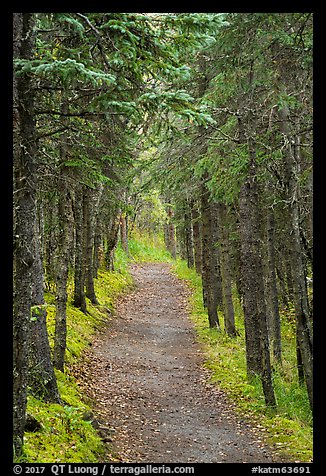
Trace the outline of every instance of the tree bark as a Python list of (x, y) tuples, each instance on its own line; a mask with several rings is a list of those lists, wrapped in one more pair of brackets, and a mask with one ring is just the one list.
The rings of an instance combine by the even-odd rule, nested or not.
[(187, 264), (188, 268), (193, 268), (194, 266), (194, 253), (193, 232), (191, 218), (191, 209), (190, 209), (188, 201), (186, 199), (184, 206), (184, 227), (185, 243), (187, 260)]
[(169, 219), (168, 230), (169, 239), (170, 247), (170, 251), (173, 258), (174, 259), (176, 259), (176, 244), (175, 231), (175, 227), (173, 221), (173, 211), (172, 207), (169, 207), (168, 212)]
[(213, 248), (214, 246), (212, 235), (212, 218), (209, 200), (209, 193), (205, 185), (202, 186), (201, 203), (202, 240), (202, 275), (203, 297), (204, 305), (207, 309), (209, 323), (210, 327), (220, 327), (217, 309), (218, 303), (215, 281), (219, 278), (216, 273), (217, 266), (216, 265), (216, 256)]
[(94, 242), (96, 219), (100, 200), (103, 189), (102, 185), (96, 190), (85, 189), (84, 194), (84, 208), (85, 246), (85, 254), (84, 258), (85, 268), (86, 297), (90, 299), (92, 303), (98, 305), (99, 303), (96, 296), (94, 284), (93, 259), (93, 254)]
[(194, 256), (195, 268), (197, 273), (201, 275), (202, 271), (202, 249), (200, 223), (200, 215), (196, 204), (193, 202), (191, 209), (192, 219), (193, 236)]
[(173, 219), (174, 214), (171, 206), (167, 206), (167, 214), (168, 220), (165, 226), (165, 234), (166, 246), (167, 250), (172, 254), (173, 259), (176, 259), (176, 248), (175, 229)]
[(278, 293), (276, 277), (275, 262), (275, 238), (274, 234), (275, 224), (274, 213), (272, 209), (268, 207), (266, 217), (266, 239), (265, 286), (266, 305), (267, 313), (267, 321), (269, 329), (269, 334), (274, 357), (277, 362), (281, 363), (282, 359), (281, 328), (281, 324), (279, 310)]
[[(68, 203), (70, 198), (66, 182), (68, 173), (67, 167), (65, 165), (67, 153), (66, 138), (64, 134), (61, 136), (60, 153), (60, 175), (58, 181), (58, 228), (59, 228), (57, 240), (57, 254), (55, 274), (56, 290), (56, 296), (55, 300), (56, 304), (54, 348), (53, 356), (54, 365), (57, 370), (64, 372), (64, 364), (66, 348), (67, 324), (66, 308), (67, 304), (67, 286), (69, 266), (69, 246), (70, 242), (69, 238), (70, 228), (68, 220), (69, 213), (68, 208)], [(68, 114), (68, 103), (66, 97), (65, 91), (63, 91), (62, 100), (62, 113)], [(66, 119), (63, 119), (65, 124)]]
[(129, 257), (128, 235), (127, 218), (127, 217), (126, 213), (121, 213), (120, 216), (120, 234), (121, 244), (122, 248)]
[(52, 361), (46, 322), (46, 308), (44, 299), (43, 282), (44, 282), (42, 260), (41, 261), (38, 227), (37, 220), (35, 223), (35, 256), (32, 268), (32, 278), (33, 282), (32, 289), (32, 301), (30, 330), (32, 338), (31, 339), (29, 355), (29, 386), (32, 392), (36, 397), (52, 403), (61, 403)]
[(75, 230), (75, 250), (74, 283), (74, 306), (78, 308), (86, 314), (87, 310), (84, 287), (85, 279), (85, 272), (83, 264), (84, 237), (83, 222), (84, 224), (83, 205), (83, 196), (84, 194), (82, 186), (78, 186), (75, 190), (74, 210)]
[(47, 212), (45, 215), (46, 224), (46, 228), (44, 240), (44, 256), (45, 278), (45, 282), (47, 290), (52, 293), (55, 293), (54, 281), (55, 267), (54, 260), (55, 240), (54, 235), (55, 223), (54, 225), (55, 219), (54, 215), (55, 207), (53, 202), (54, 200), (54, 193), (52, 192), (46, 203), (47, 208)]
[(260, 375), (266, 404), (270, 406), (276, 406), (276, 402), (272, 383), (266, 314), (264, 290), (263, 287), (263, 275), (259, 234), (259, 223), (257, 213), (257, 208), (258, 199), (255, 180), (255, 168), (253, 152), (250, 152), (251, 155), (248, 174), (240, 192), (240, 220), (242, 277), (243, 295), (243, 302), (245, 322), (246, 353), (247, 365), (247, 371), (249, 379), (256, 374)]
[(257, 248), (256, 237), (253, 233), (254, 228), (257, 234), (256, 226), (253, 215), (253, 210), (256, 205), (251, 191), (252, 185), (252, 180), (248, 177), (242, 186), (240, 192), (240, 225), (241, 247), (241, 281), (245, 327), (247, 373), (249, 378), (253, 375), (261, 373), (262, 364), (261, 357), (259, 333), (257, 331), (257, 323), (258, 319), (257, 312), (256, 294), (257, 274), (256, 266)]
[(100, 249), (102, 240), (101, 225), (99, 215), (97, 217), (95, 229), (94, 241), (93, 262), (93, 275), (94, 279), (98, 279), (98, 270), (100, 266)]
[(285, 107), (279, 110), (279, 119), (280, 129), (287, 142), (287, 148), (283, 155), (287, 185), (287, 194), (289, 223), (291, 224), (291, 232), (289, 236), (291, 266), (293, 282), (294, 308), (295, 308), (297, 341), (300, 352), (304, 374), (311, 410), (313, 407), (313, 342), (312, 327), (310, 318), (306, 285), (306, 278), (304, 270), (302, 246), (300, 236), (299, 195), (299, 187), (297, 175), (297, 165), (293, 148), (294, 140), (291, 133), (289, 123), (289, 107)]
[(220, 244), (220, 254), (221, 276), (223, 297), (224, 319), (225, 330), (227, 334), (231, 336), (231, 337), (236, 336), (235, 320), (232, 293), (232, 286), (229, 253), (229, 240), (226, 216), (227, 210), (225, 204), (220, 203), (218, 206), (219, 217), (218, 217)]
[(219, 217), (218, 204), (216, 201), (213, 200), (209, 203), (211, 220), (210, 222), (211, 232), (211, 256), (212, 264), (211, 262), (212, 271), (214, 276), (213, 283), (214, 293), (217, 304), (218, 309), (222, 311), (223, 309), (223, 297), (222, 282), (220, 262), (220, 250), (218, 246), (219, 241), (218, 222)]
[(115, 211), (116, 215), (113, 215), (110, 223), (107, 230), (106, 237), (107, 237), (106, 241), (106, 245), (105, 258), (106, 265), (109, 271), (114, 271), (114, 251), (118, 243), (119, 236), (120, 218), (120, 211)]
[[(30, 314), (32, 299), (31, 291), (32, 279), (32, 268), (34, 260), (35, 208), (35, 176), (33, 172), (33, 162), (36, 151), (34, 114), (34, 99), (30, 76), (17, 77), (14, 72), (13, 81), (13, 155), (14, 177), (14, 238), (13, 261), (13, 441), (15, 456), (19, 456), (22, 450), (27, 399), (28, 369), (28, 355), (30, 336)], [(13, 51), (14, 59), (32, 59), (34, 43), (32, 32), (34, 23), (33, 13), (13, 13)]]
[(64, 372), (64, 363), (66, 347), (67, 325), (66, 321), (67, 289), (68, 274), (69, 252), (68, 236), (69, 232), (68, 213), (68, 196), (63, 167), (61, 167), (61, 176), (59, 179), (58, 215), (59, 231), (57, 242), (57, 255), (55, 275), (56, 289), (56, 296), (55, 300), (56, 304), (55, 330), (54, 347), (54, 352), (53, 356), (55, 368)]

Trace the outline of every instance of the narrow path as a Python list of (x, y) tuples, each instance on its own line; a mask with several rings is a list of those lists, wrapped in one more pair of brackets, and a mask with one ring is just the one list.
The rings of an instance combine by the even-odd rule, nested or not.
[(187, 463), (192, 462), (273, 462), (281, 460), (271, 450), (266, 448), (250, 429), (249, 425), (237, 418), (225, 394), (207, 382), (207, 374), (202, 366), (203, 356), (186, 311), (188, 289), (170, 272), (168, 264), (146, 264), (133, 266), (131, 271), (136, 283), (136, 290), (119, 302), (117, 309), (117, 315), (104, 332), (97, 336), (87, 359), (86, 373), (89, 394), (98, 401), (95, 413), (100, 421), (112, 428), (111, 443), (123, 462)]

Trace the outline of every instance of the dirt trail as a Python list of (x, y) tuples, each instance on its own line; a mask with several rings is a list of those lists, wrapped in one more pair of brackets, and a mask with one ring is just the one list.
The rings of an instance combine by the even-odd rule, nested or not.
[(237, 418), (225, 394), (207, 382), (207, 373), (202, 366), (203, 356), (200, 346), (196, 341), (192, 324), (187, 315), (186, 306), (188, 291), (182, 283), (171, 274), (167, 264), (133, 265), (131, 271), (136, 284), (136, 290), (120, 301), (117, 307), (117, 314), (106, 330), (97, 336), (87, 359), (86, 376), (89, 383), (88, 390), (89, 394), (96, 397), (97, 405), (94, 411), (98, 419), (111, 428), (110, 438), (112, 446), (123, 462), (187, 463), (192, 462), (280, 462), (280, 457), (270, 449), (265, 447), (251, 430), (249, 424)]

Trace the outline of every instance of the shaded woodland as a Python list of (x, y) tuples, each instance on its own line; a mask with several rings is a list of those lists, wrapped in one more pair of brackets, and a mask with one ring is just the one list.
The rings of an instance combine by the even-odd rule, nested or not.
[[(119, 241), (128, 255), (128, 240), (134, 229), (153, 236), (161, 233), (172, 258), (180, 257), (202, 277), (203, 298), (209, 327), (220, 329), (231, 337), (237, 335), (234, 305), (235, 298), (241, 303), (244, 319), (248, 380), (259, 374), (266, 406), (277, 407), (273, 386), (273, 366), (282, 366), (282, 341), (280, 309), (289, 309), (296, 340), (297, 379), (306, 389), (311, 409), (313, 405), (313, 341), (312, 284), (313, 280), (312, 163), (312, 13), (184, 13), (172, 14), (110, 13), (15, 13), (13, 17), (14, 72), (13, 76), (14, 270), (13, 323), (14, 337), (14, 448), (17, 455), (21, 453), (25, 426), (27, 393), (50, 402), (61, 403), (54, 369), (65, 372), (68, 286), (72, 287), (74, 305), (87, 314), (87, 300), (99, 305), (94, 285), (100, 266), (112, 272), (115, 267), (115, 251)], [(50, 348), (46, 323), (47, 307), (44, 295), (47, 291), (55, 293), (56, 316), (54, 347)]]

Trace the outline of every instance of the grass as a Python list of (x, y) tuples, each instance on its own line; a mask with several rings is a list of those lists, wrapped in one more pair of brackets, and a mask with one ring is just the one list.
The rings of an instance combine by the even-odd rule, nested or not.
[(132, 260), (139, 262), (172, 262), (173, 260), (170, 253), (166, 250), (162, 236), (150, 236), (142, 234), (138, 231), (135, 231), (132, 238), (129, 241), (129, 249), (130, 255)]
[[(193, 270), (188, 269), (187, 265), (183, 260), (174, 261), (165, 249), (162, 237), (150, 237), (135, 233), (129, 244), (129, 258), (118, 246), (115, 262), (115, 272), (111, 273), (101, 269), (95, 282), (96, 292), (100, 305), (96, 306), (87, 301), (88, 315), (84, 314), (72, 305), (72, 281), (68, 288), (66, 373), (56, 372), (60, 392), (64, 405), (48, 404), (29, 396), (27, 412), (42, 423), (42, 430), (37, 432), (26, 432), (23, 456), (17, 462), (41, 463), (46, 462), (83, 462), (96, 462), (104, 455), (105, 447), (97, 432), (82, 416), (91, 409), (81, 394), (74, 378), (69, 373), (69, 368), (78, 362), (84, 349), (88, 346), (95, 332), (111, 319), (115, 300), (132, 285), (132, 280), (128, 272), (128, 265), (131, 261), (140, 262), (173, 262), (175, 273), (189, 285), (192, 291), (190, 302), (190, 316), (194, 323), (197, 334), (206, 354), (205, 366), (211, 372), (211, 380), (227, 393), (236, 404), (241, 415), (255, 421), (261, 435), (278, 447), (281, 454), (293, 462), (309, 462), (312, 458), (312, 419), (305, 388), (297, 384), (293, 315), (288, 311), (282, 313), (283, 364), (281, 368), (274, 362), (273, 382), (277, 400), (277, 411), (272, 411), (266, 408), (259, 379), (248, 382), (246, 372), (246, 366), (243, 317), (240, 303), (234, 300), (236, 324), (239, 335), (232, 339), (222, 331), (209, 328), (207, 314), (203, 307), (201, 277)], [(54, 294), (46, 293), (48, 331), (51, 345), (53, 345), (55, 310)]]
[[(130, 257), (118, 246), (115, 255), (115, 272), (109, 272), (101, 268), (94, 283), (97, 297), (100, 304), (95, 306), (86, 297), (88, 314), (86, 315), (73, 306), (72, 298), (73, 290), (73, 278), (69, 279), (68, 290), (67, 315), (67, 347), (65, 359), (65, 373), (56, 371), (58, 385), (63, 405), (46, 403), (30, 395), (28, 397), (27, 412), (43, 425), (40, 431), (25, 433), (23, 455), (14, 462), (42, 463), (51, 462), (81, 463), (96, 462), (104, 455), (106, 449), (100, 437), (89, 421), (84, 421), (84, 414), (92, 410), (80, 392), (73, 376), (69, 373), (69, 369), (79, 361), (83, 351), (91, 341), (95, 332), (111, 319), (114, 311), (114, 302), (118, 297), (132, 286), (132, 279), (128, 270), (128, 264), (133, 261), (142, 262), (165, 261), (171, 261), (171, 257), (165, 249), (162, 239), (157, 237), (149, 238), (137, 233), (129, 242)], [(50, 345), (53, 349), (55, 322), (55, 295), (51, 292), (46, 292), (45, 297), (47, 312), (47, 323)]]
[(73, 378), (66, 374), (60, 372), (56, 372), (58, 385), (62, 400), (64, 405), (46, 403), (31, 396), (28, 397), (28, 401), (27, 412), (39, 421), (42, 425), (42, 430), (35, 432), (26, 432), (24, 439), (24, 457), (20, 458), (20, 462), (38, 463), (55, 462), (53, 463), (66, 462), (85, 463), (96, 462), (100, 456), (104, 454), (105, 448), (99, 436), (92, 426), (90, 421), (85, 421), (83, 417), (86, 412), (90, 411), (90, 407), (85, 404)]
[(246, 372), (246, 360), (243, 316), (240, 304), (235, 301), (236, 324), (239, 335), (234, 338), (227, 336), (223, 331), (209, 328), (207, 314), (203, 306), (202, 295), (201, 279), (195, 271), (189, 269), (184, 261), (178, 260), (174, 268), (176, 275), (188, 283), (192, 291), (192, 295), (190, 299), (190, 316), (194, 323), (198, 338), (204, 347), (206, 356), (205, 367), (211, 371), (211, 381), (217, 383), (221, 389), (226, 391), (236, 404), (239, 412), (250, 419), (255, 421), (268, 442), (277, 446), (280, 454), (291, 461), (300, 462), (310, 462), (312, 458), (312, 417), (305, 387), (300, 386), (297, 381), (296, 370), (295, 335), (291, 313), (282, 312), (283, 363), (282, 367), (273, 361), (273, 381), (277, 402), (277, 410), (271, 410), (266, 407), (259, 378), (248, 383)]
[[(127, 269), (128, 259), (119, 247), (116, 254), (116, 271), (111, 273), (100, 268), (95, 284), (95, 289), (100, 305), (95, 306), (87, 299), (87, 315), (74, 307), (72, 303), (72, 279), (68, 286), (67, 321), (67, 346), (65, 364), (65, 373), (56, 370), (57, 381), (63, 405), (49, 404), (30, 395), (28, 397), (27, 412), (42, 424), (42, 430), (34, 432), (25, 432), (23, 454), (16, 462), (40, 463), (51, 462), (81, 463), (96, 462), (104, 455), (106, 449), (99, 435), (90, 422), (84, 420), (84, 414), (91, 411), (79, 389), (73, 376), (69, 373), (69, 369), (78, 362), (84, 349), (88, 346), (95, 332), (111, 319), (116, 298), (132, 286), (132, 280)], [(47, 307), (47, 323), (50, 345), (53, 349), (55, 318), (55, 295), (48, 292), (45, 296)]]

